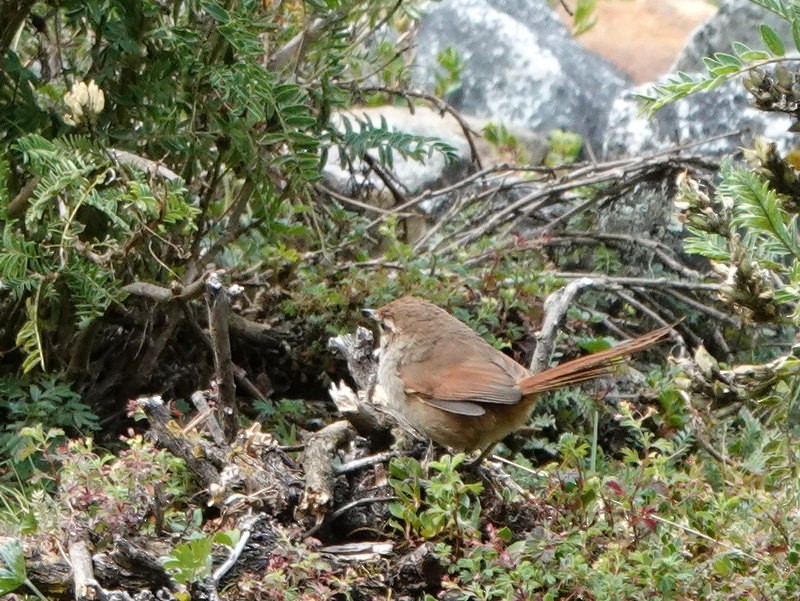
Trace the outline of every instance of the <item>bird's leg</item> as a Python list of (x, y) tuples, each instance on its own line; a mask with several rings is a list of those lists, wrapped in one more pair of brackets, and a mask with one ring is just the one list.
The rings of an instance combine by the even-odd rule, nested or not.
[(493, 442), (488, 445), (478, 456), (477, 458), (464, 464), (463, 469), (469, 471), (475, 471), (480, 465), (485, 458), (491, 454), (497, 443)]
[(427, 473), (428, 467), (433, 460), (435, 456), (435, 443), (431, 439), (427, 439), (427, 445), (425, 451), (421, 460), (421, 464), (425, 472)]

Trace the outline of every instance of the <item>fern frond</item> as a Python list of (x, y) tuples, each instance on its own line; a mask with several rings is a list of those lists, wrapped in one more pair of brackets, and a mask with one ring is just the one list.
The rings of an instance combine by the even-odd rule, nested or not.
[[(732, 53), (719, 52), (703, 59), (706, 72), (692, 75), (682, 72), (670, 75), (665, 83), (653, 85), (647, 93), (637, 94), (636, 98), (642, 102), (643, 110), (650, 116), (665, 106), (689, 95), (715, 89), (724, 83), (751, 70), (754, 66), (782, 55), (784, 48), (777, 35), (768, 26), (762, 26), (762, 35), (767, 50), (757, 50), (738, 42), (732, 43)], [(774, 13), (779, 14), (790, 10), (779, 0), (760, 0), (770, 5)]]
[(783, 0), (749, 0), (754, 4), (758, 5), (767, 10), (777, 15), (786, 21), (790, 21), (793, 17), (793, 6)]
[(2, 237), (3, 247), (0, 251), (0, 276), (3, 280), (17, 278), (24, 278), (29, 272), (30, 267), (38, 255), (37, 245), (33, 242), (28, 241), (22, 236), (13, 231), (15, 221), (4, 224)]
[(46, 369), (42, 339), (39, 323), (39, 314), (38, 316), (39, 302), (42, 288), (45, 284), (43, 279), (39, 278), (35, 296), (26, 300), (25, 307), (27, 320), (17, 332), (16, 343), (21, 349), (25, 355), (22, 366), (24, 373), (27, 373), (40, 365), (43, 371)]
[(781, 196), (772, 188), (770, 184), (755, 172), (748, 169), (734, 168), (723, 174), (723, 180), (718, 191), (719, 197), (727, 197), (733, 201), (733, 226), (743, 228), (746, 232), (744, 242), (749, 247), (760, 251), (774, 262), (788, 256), (800, 260), (800, 245), (796, 216), (791, 216), (783, 209)]
[(11, 168), (7, 157), (0, 155), (0, 215), (5, 214), (5, 208), (11, 200), (11, 197), (9, 187), (9, 181), (11, 173)]
[(109, 305), (118, 300), (119, 290), (119, 284), (114, 275), (113, 271), (87, 260), (77, 260), (62, 275), (71, 293), (76, 313), (76, 322), (79, 329), (87, 327), (90, 323), (104, 314)]
[(691, 235), (684, 241), (684, 249), (686, 253), (700, 255), (712, 260), (728, 262), (731, 260), (730, 248), (727, 239), (720, 235), (697, 229), (692, 227), (687, 228)]
[(388, 168), (393, 168), (393, 153), (397, 152), (403, 158), (421, 162), (430, 157), (436, 152), (442, 155), (447, 163), (455, 163), (459, 157), (455, 148), (435, 138), (422, 136), (391, 130), (384, 116), (381, 116), (380, 126), (376, 126), (366, 114), (361, 118), (353, 119), (359, 128), (357, 132), (348, 117), (341, 116), (343, 132), (338, 132), (335, 136), (339, 141), (339, 149), (342, 169), (346, 166), (348, 160), (353, 161), (361, 159), (370, 151), (377, 152), (379, 163)]

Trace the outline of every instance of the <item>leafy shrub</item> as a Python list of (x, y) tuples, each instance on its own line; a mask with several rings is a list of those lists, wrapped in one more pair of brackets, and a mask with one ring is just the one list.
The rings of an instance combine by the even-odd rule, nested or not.
[[(52, 455), (56, 446), (65, 443), (65, 430), (75, 433), (91, 434), (99, 429), (97, 417), (63, 378), (55, 374), (34, 379), (22, 379), (10, 377), (0, 378), (0, 411), (4, 416), (4, 423), (0, 437), (0, 447), (13, 463), (17, 478), (28, 479), (36, 469), (48, 471), (55, 467)], [(52, 433), (46, 436), (42, 428), (46, 423)]]
[(475, 496), (482, 491), (482, 483), (465, 483), (457, 469), (465, 460), (465, 456), (461, 454), (453, 456), (445, 455), (438, 460), (430, 462), (428, 468), (433, 474), (426, 479), (421, 464), (412, 458), (397, 458), (390, 463), (390, 484), (399, 499), (388, 507), (395, 519), (390, 522), (392, 526), (404, 533), (407, 538), (418, 537), (425, 539), (451, 539), (459, 540), (473, 536), (478, 524), (481, 507)]

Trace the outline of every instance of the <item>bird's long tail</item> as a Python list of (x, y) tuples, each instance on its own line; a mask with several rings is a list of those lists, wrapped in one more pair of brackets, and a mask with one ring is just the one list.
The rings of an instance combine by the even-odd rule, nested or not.
[(523, 395), (527, 395), (556, 390), (571, 385), (600, 377), (613, 372), (616, 366), (627, 356), (661, 342), (672, 329), (671, 325), (653, 331), (640, 337), (624, 342), (612, 348), (575, 359), (559, 365), (525, 377), (518, 381), (518, 385)]

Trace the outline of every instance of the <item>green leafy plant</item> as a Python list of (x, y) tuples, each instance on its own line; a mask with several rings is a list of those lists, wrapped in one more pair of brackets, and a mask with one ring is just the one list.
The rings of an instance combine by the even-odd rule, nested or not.
[(2, 560), (2, 565), (0, 565), (0, 594), (8, 594), (17, 590), (23, 585), (29, 588), (38, 599), (45, 601), (46, 597), (38, 590), (28, 578), (26, 569), (22, 543), (16, 539), (6, 538), (0, 542), (0, 560)]
[(595, 14), (597, 5), (597, 0), (577, 0), (573, 13), (573, 34), (576, 36), (586, 32), (594, 27), (597, 21)]
[(65, 431), (89, 434), (99, 428), (96, 416), (61, 375), (49, 375), (33, 379), (22, 379), (15, 377), (0, 378), (0, 410), (4, 413), (6, 421), (0, 433), (0, 447), (14, 464), (17, 475), (25, 480), (35, 471), (41, 469), (55, 473), (54, 448), (65, 441)]
[(283, 445), (293, 445), (298, 443), (297, 428), (297, 423), (303, 416), (307, 409), (306, 405), (303, 401), (287, 399), (282, 399), (277, 401), (255, 402), (253, 406), (259, 412), (258, 421), (267, 431), (272, 432)]
[(437, 61), (439, 68), (435, 75), (436, 84), (433, 92), (440, 97), (444, 97), (459, 90), (461, 86), (461, 75), (466, 65), (454, 47), (448, 47), (437, 54)]
[(465, 456), (460, 454), (454, 456), (444, 455), (437, 461), (432, 461), (427, 467), (433, 473), (429, 478), (425, 478), (422, 466), (412, 458), (395, 459), (390, 464), (390, 484), (399, 500), (390, 504), (389, 509), (394, 518), (390, 523), (409, 538), (415, 536), (427, 539), (450, 538), (459, 540), (470, 536), (478, 526), (480, 512), (480, 503), (475, 497), (481, 493), (482, 483), (464, 483), (457, 468), (465, 462)]
[(558, 129), (550, 131), (549, 142), (549, 149), (544, 163), (550, 166), (556, 166), (567, 165), (578, 160), (581, 151), (583, 147), (583, 141), (579, 134)]
[(97, 452), (91, 439), (69, 441), (60, 455), (59, 485), (61, 498), (74, 511), (79, 511), (87, 527), (97, 534), (106, 537), (154, 531), (156, 524), (150, 510), (153, 498), (158, 498), (163, 508), (163, 526), (171, 527), (174, 521), (177, 531), (184, 531), (186, 519), (182, 514), (179, 500), (187, 493), (188, 485), (185, 464), (164, 449), (157, 449), (139, 435), (125, 440), (127, 447), (116, 455)]
[[(686, 251), (704, 256), (713, 261), (716, 269), (726, 277), (727, 282), (723, 292), (733, 304), (749, 311), (751, 317), (757, 321), (780, 322), (788, 309), (797, 324), (800, 280), (800, 239), (791, 198), (775, 189), (767, 177), (745, 166), (735, 166), (729, 161), (723, 165), (721, 172), (722, 181), (713, 200), (689, 181), (682, 188), (686, 212), (685, 219), (692, 236), (687, 239)], [(755, 157), (771, 152), (769, 146), (761, 146), (750, 154)]]
[[(340, 279), (339, 264), (355, 254), (368, 259), (373, 245), (365, 243), (369, 218), (346, 210), (319, 188), (326, 159), (334, 147), (347, 165), (374, 159), (376, 168), (390, 168), (398, 157), (417, 161), (457, 159), (453, 148), (432, 138), (390, 131), (386, 122), (336, 117), (366, 97), (371, 101), (384, 94), (369, 91), (377, 83), (402, 90), (409, 58), (387, 41), (387, 30), (408, 30), (419, 15), (419, 3), (375, 0), (353, 3), (312, 1), (300, 11), (295, 3), (235, 2), (128, 3), (117, 0), (24, 5), (17, 37), (2, 42), (3, 68), (0, 72), (0, 293), (0, 375), (37, 381), (42, 373), (63, 375), (90, 411), (102, 419), (135, 395), (166, 385), (175, 397), (186, 396), (186, 388), (204, 386), (211, 368), (206, 351), (196, 326), (204, 308), (198, 300), (207, 269), (225, 268), (233, 282), (254, 279), (248, 289), (283, 290), (257, 317), (283, 321), (293, 307), (319, 303), (327, 310), (350, 302), (329, 280)], [(89, 431), (90, 413), (78, 412), (77, 399), (60, 398), (64, 412), (42, 417), (45, 429), (73, 425)], [(41, 57), (37, 20), (58, 39), (50, 61)], [(44, 419), (73, 415), (71, 425)], [(320, 338), (309, 319), (308, 338)], [(19, 413), (8, 424), (24, 425)], [(201, 368), (182, 371), (184, 361)]]
[(520, 164), (524, 164), (528, 162), (528, 153), (522, 144), (510, 133), (505, 125), (501, 124), (489, 123), (483, 128), (482, 133), (487, 142), (494, 145), (502, 156), (511, 155), (516, 162)]
[(239, 538), (239, 531), (233, 530), (200, 537), (175, 546), (170, 554), (162, 558), (162, 564), (178, 583), (185, 584), (201, 581), (212, 574), (213, 566), (213, 558), (212, 553), (215, 544), (231, 548), (235, 546)]

